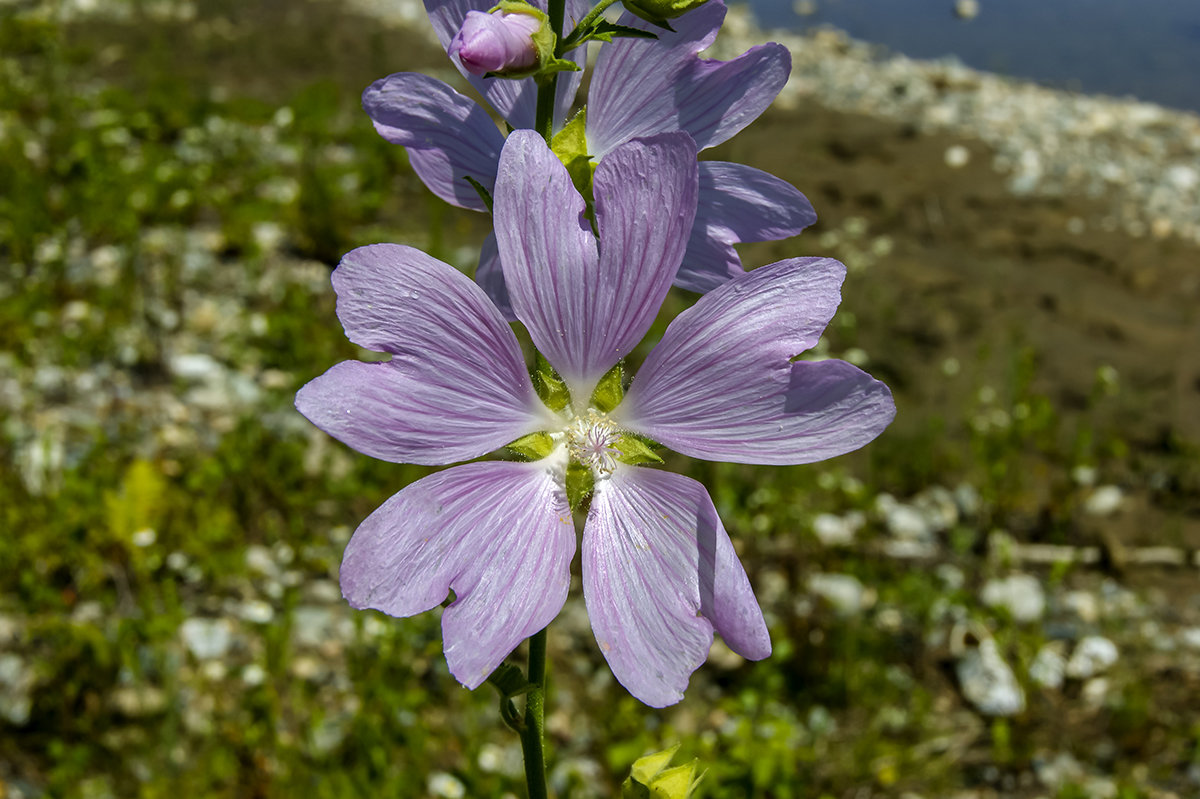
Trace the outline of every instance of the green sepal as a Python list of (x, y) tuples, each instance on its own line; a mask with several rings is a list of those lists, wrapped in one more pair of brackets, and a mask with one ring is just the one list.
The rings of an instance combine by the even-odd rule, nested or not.
[(623, 398), (623, 367), (619, 363), (601, 377), (590, 399), (590, 406), (603, 413), (609, 413), (619, 405)]
[(508, 663), (502, 663), (486, 680), (495, 687), (500, 694), (500, 713), (505, 724), (518, 733), (522, 732), (525, 726), (523, 718), (512, 701), (513, 697), (525, 694), (534, 687), (526, 678), (520, 668)]
[(522, 437), (508, 444), (507, 448), (519, 456), (531, 461), (540, 459), (548, 456), (554, 448), (554, 443), (550, 434), (546, 432), (536, 432)]
[(692, 795), (704, 774), (697, 774), (698, 760), (679, 766), (666, 768), (670, 761), (679, 748), (679, 743), (669, 749), (648, 755), (635, 762), (631, 769), (631, 773), (622, 786), (622, 799), (686, 799)]
[(556, 412), (564, 409), (570, 403), (570, 394), (565, 383), (541, 353), (537, 353), (532, 378), (536, 393), (546, 406)]
[(588, 153), (585, 131), (586, 107), (578, 112), (551, 140), (550, 145), (551, 150), (565, 166), (575, 187), (591, 206), (592, 178), (596, 167)]
[[(638, 17), (670, 32), (674, 32), (668, 21), (669, 17), (656, 12), (658, 5), (669, 6), (673, 3), (635, 3), (628, 0), (623, 0), (622, 5), (628, 11)], [(671, 16), (678, 16), (678, 13)]]
[(682, 744), (678, 743), (668, 749), (649, 754), (635, 761), (631, 768), (631, 778), (646, 785), (668, 765)]
[(489, 213), (493, 211), (493, 199), (491, 195), (485, 187), (480, 182), (469, 176), (463, 177), (476, 191), (485, 205)]
[(568, 463), (565, 476), (565, 488), (569, 504), (572, 510), (576, 510), (582, 503), (594, 491), (594, 478), (590, 468), (573, 460)]
[(653, 450), (650, 444), (638, 437), (630, 434), (621, 435), (614, 447), (621, 453), (617, 460), (618, 462), (629, 465), (637, 465), (647, 463), (663, 463), (663, 459)]
[(488, 72), (483, 77), (518, 79), (530, 77), (541, 79), (563, 71), (581, 71), (581, 67), (572, 61), (555, 57), (557, 38), (549, 23), (549, 19), (545, 12), (522, 0), (502, 0), (487, 12), (520, 13), (535, 17), (541, 22), (541, 27), (530, 38), (537, 52), (537, 57), (533, 66), (523, 70), (514, 70), (501, 73)]

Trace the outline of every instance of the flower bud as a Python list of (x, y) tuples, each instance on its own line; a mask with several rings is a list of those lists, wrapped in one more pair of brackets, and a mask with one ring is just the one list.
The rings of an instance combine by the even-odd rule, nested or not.
[(451, 42), (447, 53), (452, 57), (457, 55), (465, 69), (475, 75), (481, 76), (491, 73), (520, 72), (534, 67), (538, 58), (538, 49), (532, 37), (542, 28), (542, 20), (531, 14), (498, 10), (492, 13), (469, 10), (461, 28)]

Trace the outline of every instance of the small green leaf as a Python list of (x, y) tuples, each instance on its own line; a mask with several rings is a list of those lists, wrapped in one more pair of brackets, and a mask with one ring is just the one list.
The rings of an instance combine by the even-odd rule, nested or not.
[(587, 143), (585, 134), (586, 108), (579, 111), (552, 139), (550, 145), (552, 151), (566, 167), (575, 187), (585, 199), (592, 198), (592, 178), (595, 166), (587, 152)]
[(602, 377), (592, 395), (590, 402), (591, 406), (604, 413), (610, 412), (618, 406), (623, 397), (623, 369), (619, 362)]
[(507, 445), (508, 449), (528, 460), (538, 460), (549, 455), (553, 449), (555, 443), (548, 432), (537, 432), (525, 436)]
[(522, 732), (525, 726), (524, 721), (511, 698), (526, 693), (534, 687), (526, 678), (520, 668), (508, 663), (502, 663), (486, 680), (500, 692), (500, 711), (502, 719), (506, 725), (518, 733)]
[(572, 511), (580, 506), (584, 499), (591, 495), (594, 489), (594, 478), (590, 468), (572, 460), (568, 465), (565, 477), (565, 485), (568, 501)]
[(524, 694), (533, 688), (520, 668), (510, 663), (503, 663), (487, 678), (487, 682), (494, 685), (503, 697), (508, 698)]
[(622, 795), (624, 799), (689, 799), (704, 774), (696, 775), (698, 759), (677, 767), (666, 768), (681, 745), (677, 744), (671, 748), (645, 756), (633, 764), (630, 777), (626, 779), (622, 787)]
[(566, 407), (570, 401), (570, 395), (565, 383), (545, 358), (538, 352), (532, 376), (533, 383), (536, 392), (545, 405), (553, 411), (560, 411)]
[(626, 434), (620, 437), (614, 446), (621, 454), (617, 459), (621, 464), (636, 465), (646, 463), (663, 463), (663, 459), (654, 452), (650, 444), (635, 435)]
[(475, 189), (484, 203), (489, 213), (493, 211), (493, 199), (491, 195), (481, 183), (469, 176), (465, 176), (465, 180)]
[(595, 24), (590, 31), (585, 34), (580, 43), (591, 40), (596, 40), (610, 43), (614, 37), (621, 38), (637, 38), (658, 39), (657, 34), (637, 28), (615, 24), (601, 18)]
[(698, 760), (694, 760), (689, 763), (662, 771), (652, 779), (649, 786), (651, 799), (687, 799), (693, 792), (700, 779), (696, 774)]
[(647, 786), (669, 763), (682, 744), (678, 743), (668, 749), (649, 754), (635, 761), (631, 768), (631, 778)]

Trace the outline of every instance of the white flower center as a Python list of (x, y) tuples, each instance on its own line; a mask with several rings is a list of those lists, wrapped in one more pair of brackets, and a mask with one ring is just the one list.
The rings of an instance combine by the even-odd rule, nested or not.
[(574, 418), (566, 429), (566, 436), (569, 453), (572, 458), (591, 468), (594, 476), (600, 478), (610, 476), (617, 464), (617, 458), (622, 454), (615, 446), (621, 435), (619, 428), (608, 419), (606, 415), (594, 409), (589, 409), (585, 414)]

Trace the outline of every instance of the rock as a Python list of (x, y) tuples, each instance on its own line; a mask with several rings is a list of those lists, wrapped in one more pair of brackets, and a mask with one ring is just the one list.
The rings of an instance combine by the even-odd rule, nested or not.
[(808, 589), (828, 603), (841, 616), (857, 616), (873, 604), (875, 599), (873, 591), (868, 591), (855, 576), (839, 574), (815, 574), (808, 578)]
[(865, 517), (861, 512), (853, 511), (843, 516), (827, 513), (818, 514), (813, 520), (813, 531), (820, 542), (826, 546), (842, 546), (852, 544), (856, 533), (865, 522)]
[(944, 152), (944, 160), (947, 166), (957, 169), (967, 165), (970, 159), (970, 153), (968, 149), (961, 145), (952, 145)]
[(1036, 577), (1026, 574), (1013, 574), (1004, 578), (988, 580), (981, 592), (981, 600), (990, 607), (1001, 607), (1008, 611), (1017, 622), (1028, 623), (1039, 619), (1044, 615), (1046, 605), (1045, 594), (1040, 582)]
[(444, 799), (463, 799), (466, 795), (466, 789), (462, 782), (452, 775), (445, 772), (434, 772), (428, 776), (427, 787), (430, 795)]
[(1066, 661), (1062, 651), (1063, 647), (1061, 642), (1051, 642), (1041, 647), (1030, 666), (1029, 671), (1030, 679), (1043, 688), (1052, 689), (1058, 689), (1063, 685), (1065, 677)]
[(968, 20), (973, 19), (978, 16), (980, 9), (978, 0), (956, 0), (954, 7), (955, 15), (961, 19)]
[(228, 653), (233, 642), (233, 626), (229, 619), (189, 618), (180, 626), (180, 635), (186, 648), (197, 658), (203, 660), (223, 657)]
[(1119, 509), (1123, 502), (1123, 493), (1119, 487), (1111, 485), (1107, 485), (1096, 488), (1083, 503), (1083, 510), (1090, 515), (1103, 517), (1111, 515)]
[(1025, 695), (1012, 669), (1001, 655), (994, 639), (985, 631), (968, 629), (968, 625), (957, 625), (951, 636), (951, 650), (956, 658), (955, 670), (963, 697), (985, 715), (1005, 717), (1021, 713), (1025, 708)]
[(1090, 678), (1106, 670), (1118, 660), (1118, 651), (1116, 646), (1111, 640), (1098, 635), (1084, 637), (1077, 645), (1066, 665), (1066, 677), (1083, 680)]
[(110, 696), (110, 701), (115, 709), (120, 713), (130, 718), (141, 718), (162, 712), (167, 706), (166, 694), (159, 688), (148, 685), (126, 685), (117, 687)]
[(1066, 593), (1062, 598), (1062, 606), (1073, 613), (1082, 621), (1089, 624), (1096, 622), (1100, 614), (1100, 600), (1090, 592), (1079, 590)]
[(885, 522), (888, 529), (891, 534), (901, 539), (922, 541), (930, 538), (932, 533), (930, 526), (923, 515), (915, 507), (898, 503), (885, 512)]
[(0, 717), (13, 725), (23, 725), (29, 721), (32, 708), (32, 690), (35, 684), (34, 672), (21, 656), (15, 653), (0, 653)]

